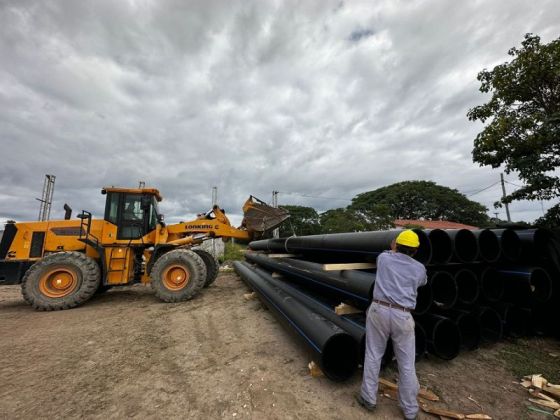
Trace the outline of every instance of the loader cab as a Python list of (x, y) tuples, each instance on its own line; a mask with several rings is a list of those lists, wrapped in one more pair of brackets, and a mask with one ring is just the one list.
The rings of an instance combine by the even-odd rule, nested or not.
[(149, 188), (137, 189), (111, 188), (104, 188), (101, 193), (107, 195), (104, 220), (105, 220), (117, 226), (117, 239), (122, 240), (133, 240), (141, 238), (156, 228), (158, 222), (162, 222), (162, 217), (159, 212), (158, 207), (158, 202), (162, 199), (158, 190)]

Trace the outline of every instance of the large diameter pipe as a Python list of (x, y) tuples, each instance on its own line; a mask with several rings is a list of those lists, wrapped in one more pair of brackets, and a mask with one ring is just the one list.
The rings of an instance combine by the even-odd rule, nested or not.
[(529, 261), (533, 262), (542, 260), (548, 258), (550, 253), (550, 247), (552, 243), (553, 235), (551, 231), (547, 229), (538, 228), (534, 229), (517, 230), (515, 231), (521, 242), (521, 258), (525, 261)]
[(528, 304), (532, 301), (539, 303), (546, 303), (552, 296), (552, 281), (547, 271), (539, 267), (514, 266), (498, 268), (498, 272), (504, 280), (505, 289), (504, 300), (511, 303)]
[(432, 314), (428, 314), (418, 318), (417, 321), (426, 332), (426, 337), (428, 352), (444, 360), (450, 360), (456, 357), (460, 351), (461, 343), (461, 338), (459, 329), (456, 323), (450, 319), (439, 315)]
[(497, 302), (503, 299), (505, 291), (504, 279), (498, 272), (494, 267), (485, 267), (480, 273), (479, 281), (481, 293), (485, 300), (489, 302)]
[(467, 350), (473, 350), (479, 347), (481, 339), (481, 327), (477, 316), (473, 315), (470, 311), (455, 309), (445, 311), (441, 311), (437, 314), (450, 318), (457, 324), (461, 337), (461, 346)]
[(504, 329), (504, 333), (512, 337), (522, 337), (527, 335), (530, 331), (531, 317), (531, 310), (526, 308), (521, 308), (516, 305), (500, 302), (493, 306), (498, 312), (502, 318)]
[(440, 229), (432, 229), (430, 230), (425, 230), (426, 235), (427, 234), (431, 244), (432, 252), (431, 264), (447, 264), (451, 259), (453, 255), (453, 243), (451, 238), (448, 233), (444, 230)]
[(435, 306), (442, 309), (447, 309), (453, 307), (457, 301), (458, 297), (458, 288), (454, 278), (451, 274), (445, 271), (437, 271), (429, 273), (428, 283), (429, 281), (432, 291), (433, 301)]
[(480, 287), (477, 275), (474, 271), (466, 268), (462, 268), (455, 271), (454, 276), (455, 281), (457, 285), (458, 291), (458, 302), (462, 304), (469, 305), (474, 304), (478, 300), (480, 293)]
[(433, 302), (433, 295), (431, 283), (427, 283), (427, 284), (418, 288), (417, 292), (416, 305), (413, 311), (414, 315), (422, 315), (428, 312), (432, 306)]
[(500, 241), (497, 236), (495, 232), (489, 229), (474, 230), (473, 233), (477, 239), (478, 243), (479, 251), (479, 255), (482, 260), (488, 262), (492, 263), (498, 261), (501, 254), (501, 250)]
[[(249, 244), (250, 249), (272, 252), (297, 253), (315, 253), (320, 252), (331, 253), (354, 254), (366, 257), (379, 255), (383, 251), (390, 249), (392, 243), (403, 230), (393, 230), (349, 233), (343, 233), (294, 237), (254, 241)], [(420, 246), (414, 258), (420, 262), (426, 264), (430, 261), (432, 252), (429, 238), (421, 229), (412, 229), (418, 234), (420, 241)]]
[(512, 261), (518, 261), (521, 255), (522, 248), (521, 241), (517, 233), (513, 229), (508, 228), (504, 229), (492, 229), (492, 232), (494, 232), (498, 238), (500, 242), (502, 259)]
[(339, 302), (330, 301), (326, 297), (321, 297), (316, 294), (311, 294), (309, 291), (290, 283), (285, 279), (274, 277), (268, 272), (259, 268), (253, 268), (254, 272), (271, 285), (280, 289), (300, 302), (307, 307), (335, 324), (353, 337), (362, 353), (365, 346), (365, 329), (359, 324), (349, 319), (347, 319), (336, 314), (334, 308)]
[(336, 297), (342, 301), (348, 302), (360, 309), (366, 309), (371, 301), (375, 279), (375, 273), (364, 273), (353, 270), (337, 271), (324, 271), (320, 264), (304, 261), (283, 258), (281, 259), (274, 259), (254, 253), (248, 253), (244, 256), (247, 260), (269, 270), (277, 272), (311, 288), (318, 290), (332, 297)]
[(358, 360), (358, 350), (355, 340), (347, 333), (333, 323), (322, 316), (314, 312), (306, 306), (280, 289), (269, 284), (253, 271), (247, 263), (234, 262), (234, 268), (240, 276), (259, 296), (268, 308), (275, 314), (278, 319), (301, 339), (311, 354), (313, 360), (317, 363), (328, 378), (337, 381), (342, 381), (351, 377), (357, 368)]
[(502, 338), (503, 334), (503, 322), (501, 317), (498, 312), (494, 309), (489, 307), (481, 307), (472, 312), (477, 317), (481, 327), (481, 337), (483, 341), (490, 342), (497, 342)]
[(467, 263), (475, 261), (478, 257), (479, 251), (477, 239), (473, 232), (467, 229), (451, 229), (446, 231), (452, 240), (453, 244), (453, 260), (462, 263)]

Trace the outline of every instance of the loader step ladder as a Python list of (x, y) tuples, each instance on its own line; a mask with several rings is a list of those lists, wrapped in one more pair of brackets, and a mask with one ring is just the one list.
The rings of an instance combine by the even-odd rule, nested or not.
[(91, 228), (92, 216), (91, 212), (86, 211), (82, 210), (81, 214), (77, 216), (80, 220), (79, 241), (84, 242), (86, 245), (84, 252), (88, 244), (94, 248), (97, 249), (99, 248), (99, 239), (92, 234), (91, 233)]
[[(131, 248), (129, 247), (111, 247), (110, 256), (107, 273), (107, 278), (112, 277), (110, 273), (115, 273), (120, 272), (120, 278), (118, 283), (124, 283), (128, 282), (128, 278), (124, 278), (125, 274), (129, 271), (127, 266), (127, 262)], [(111, 283), (117, 283), (112, 279)]]

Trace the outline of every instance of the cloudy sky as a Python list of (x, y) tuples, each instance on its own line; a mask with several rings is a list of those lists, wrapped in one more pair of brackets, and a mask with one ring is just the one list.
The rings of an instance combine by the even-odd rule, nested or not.
[[(105, 200), (99, 193), (103, 185), (136, 186), (140, 180), (160, 189), (165, 198), (162, 208), (168, 221), (185, 220), (211, 207), (211, 188), (217, 185), (220, 204), (239, 222), (240, 208), (249, 193), (270, 202), (271, 191), (279, 190), (279, 203), (307, 205), (323, 210), (347, 205), (355, 194), (403, 180), (426, 179), (472, 194), (498, 181), (500, 172), (471, 163), (472, 141), (482, 125), (467, 121), (466, 110), (489, 99), (478, 91), (477, 73), (507, 60), (507, 49), (520, 43), (527, 32), (539, 34), (545, 42), (560, 36), (560, 4), (559, 0), (431, 1), (222, 1), (144, 0), (48, 1), (2, 0), (0, 10), (0, 219), (36, 220), (44, 174), (57, 175), (52, 217), (61, 217), (63, 203), (101, 215)], [(533, 220), (543, 214), (540, 202), (520, 202), (511, 206), (513, 219)], [(491, 208), (501, 192), (499, 184), (471, 197)], [(506, 179), (520, 184), (513, 173)], [(543, 203), (545, 210), (554, 203)]]

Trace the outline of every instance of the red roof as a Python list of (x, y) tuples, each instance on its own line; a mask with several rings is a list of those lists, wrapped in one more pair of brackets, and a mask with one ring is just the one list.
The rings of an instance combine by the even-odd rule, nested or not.
[(393, 222), (396, 227), (404, 227), (407, 225), (416, 225), (421, 226), (426, 229), (464, 229), (475, 230), (479, 227), (459, 223), (450, 221), (438, 220), (410, 220), (398, 219)]

